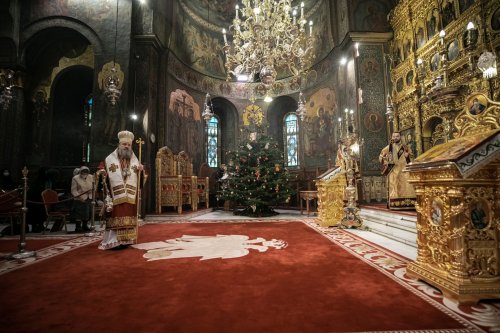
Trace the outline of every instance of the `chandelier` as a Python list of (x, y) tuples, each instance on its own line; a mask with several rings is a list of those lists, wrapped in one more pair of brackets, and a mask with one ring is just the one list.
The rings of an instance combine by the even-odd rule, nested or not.
[(117, 0), (116, 3), (115, 31), (114, 47), (113, 62), (113, 66), (110, 71), (109, 75), (105, 78), (104, 83), (104, 94), (109, 104), (115, 106), (119, 101), (121, 94), (120, 85), (120, 81), (117, 74), (116, 63), (116, 50), (117, 38), (118, 20), (118, 16), (119, 0)]
[(301, 120), (304, 120), (306, 114), (305, 99), (303, 95), (302, 91), (300, 91), (299, 96), (298, 103), (298, 107), (296, 112), (297, 116), (299, 116)]
[[(237, 4), (235, 8), (236, 15), (229, 30), (233, 38), (231, 46), (226, 35), (226, 29), (223, 29), (224, 47), (226, 58), (225, 66), (228, 80), (233, 76), (240, 81), (253, 82), (257, 73), (261, 82), (268, 88), (275, 82), (278, 71), (286, 71), (295, 76), (303, 73), (310, 65), (314, 57), (312, 50), (313, 41), (312, 30), (313, 22), (305, 20), (304, 13), (304, 3), (300, 3), (300, 16), (298, 6), (292, 7), (292, 0), (242, 0), (242, 9)], [(306, 33), (306, 24), (309, 27)]]
[(204, 120), (208, 123), (210, 119), (214, 116), (214, 115), (213, 111), (212, 113), (213, 107), (210, 95), (208, 92), (206, 95), (204, 106), (204, 109), (202, 113), (202, 116)]

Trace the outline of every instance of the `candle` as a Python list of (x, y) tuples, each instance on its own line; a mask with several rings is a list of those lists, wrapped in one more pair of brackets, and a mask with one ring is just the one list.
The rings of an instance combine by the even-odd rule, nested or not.
[(338, 128), (339, 138), (340, 138), (342, 131), (342, 118), (340, 117), (338, 117)]
[(224, 27), (222, 30), (224, 41), (225, 44), (227, 44), (227, 41), (226, 30)]
[(295, 26), (296, 22), (296, 18), (297, 12), (295, 8), (292, 13), (293, 17), (293, 23)]
[(441, 30), (439, 34), (441, 46), (442, 45), (443, 47), (444, 43), (445, 31), (443, 30)]
[(302, 21), (304, 14), (304, 2), (301, 2), (301, 21)]
[(309, 21), (309, 35), (311, 36), (312, 35), (312, 31), (313, 21), (311, 21), (313, 20)]
[(237, 3), (235, 7), (236, 15), (236, 19), (240, 18), (239, 17), (239, 6)]

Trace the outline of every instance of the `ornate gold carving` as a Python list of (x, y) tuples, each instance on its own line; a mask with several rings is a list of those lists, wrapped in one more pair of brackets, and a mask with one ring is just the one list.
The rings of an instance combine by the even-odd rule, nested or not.
[(500, 128), (500, 103), (492, 101), (485, 95), (481, 93), (474, 93), (469, 96), (461, 113), (455, 118), (455, 126), (458, 131), (454, 137), (459, 137), (476, 134), (482, 132)]

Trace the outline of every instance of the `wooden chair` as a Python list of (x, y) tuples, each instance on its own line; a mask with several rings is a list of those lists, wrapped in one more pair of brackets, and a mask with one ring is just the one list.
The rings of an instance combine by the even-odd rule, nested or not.
[[(182, 182), (181, 187), (182, 195), (182, 204), (185, 205), (190, 205), (192, 211), (197, 211), (198, 202), (197, 185), (197, 176), (193, 176), (193, 167), (191, 158), (187, 154), (186, 152), (182, 151), (175, 156), (176, 166), (176, 172), (178, 176), (182, 176)], [(180, 211), (178, 212), (181, 213), (182, 211), (182, 205)]]
[(179, 191), (180, 188), (178, 183), (179, 181), (176, 174), (176, 164), (174, 159), (174, 155), (170, 149), (165, 146), (158, 150), (156, 157), (156, 213), (161, 215), (163, 206), (174, 206), (176, 209), (181, 201)]
[[(44, 229), (43, 234), (47, 229), (52, 232), (52, 228), (56, 225), (55, 221), (61, 221), (64, 227), (66, 232), (67, 232), (66, 218), (69, 214), (69, 210), (58, 207), (59, 199), (58, 194), (56, 191), (49, 189), (45, 189), (41, 194), (45, 209), (47, 217), (44, 225)], [(53, 224), (51, 229), (48, 228), (49, 224), (52, 220)]]

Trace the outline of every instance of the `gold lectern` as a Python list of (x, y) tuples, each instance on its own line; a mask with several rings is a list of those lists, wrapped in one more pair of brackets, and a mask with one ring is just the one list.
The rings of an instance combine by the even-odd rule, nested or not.
[(346, 186), (346, 172), (340, 167), (336, 167), (331, 169), (330, 169), (323, 174), (319, 176), (317, 180), (315, 181), (318, 192), (318, 214), (317, 223), (323, 227), (335, 226), (340, 224), (344, 214), (344, 193)]
[[(409, 275), (425, 281), (441, 290), (445, 297), (453, 299), (461, 303), (472, 303), (483, 299), (500, 298), (500, 145), (500, 104), (489, 100), (482, 93), (469, 96), (467, 107), (455, 118), (455, 125), (458, 130), (457, 138), (434, 147), (421, 155), (405, 169), (411, 173), (410, 182), (415, 186), (417, 197), (417, 259), (408, 265), (407, 270)], [(486, 102), (480, 113), (471, 113), (472, 100), (479, 97)]]

